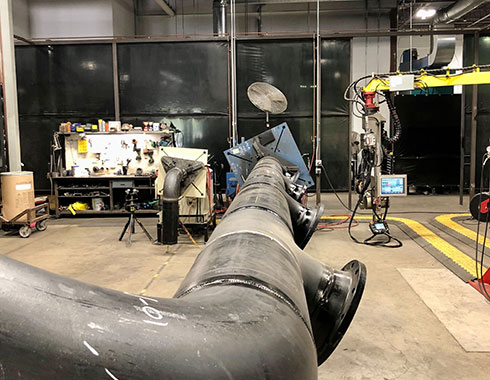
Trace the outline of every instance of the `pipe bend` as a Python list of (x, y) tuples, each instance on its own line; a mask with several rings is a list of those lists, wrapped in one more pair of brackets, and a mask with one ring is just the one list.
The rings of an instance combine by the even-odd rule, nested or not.
[(179, 210), (179, 200), (182, 190), (182, 185), (185, 175), (185, 171), (176, 166), (167, 171), (165, 176), (163, 189), (160, 202), (161, 202), (162, 224), (161, 232), (159, 235), (159, 241), (164, 244), (170, 245), (177, 244), (178, 240), (178, 231), (180, 211)]
[(162, 199), (165, 201), (177, 201), (181, 194), (181, 187), (184, 176), (184, 171), (178, 167), (173, 167), (166, 173), (164, 183), (162, 194)]
[[(365, 281), (365, 267), (356, 261), (350, 262), (340, 271), (331, 269), (304, 254), (297, 246), (291, 228), (291, 211), (285, 194), (274, 186), (262, 185), (262, 191), (271, 197), (259, 197), (252, 185), (238, 194), (235, 200), (238, 204), (244, 199), (243, 207), (227, 213), (196, 260), (173, 299), (146, 297), (122, 293), (86, 284), (43, 271), (0, 255), (0, 372), (7, 378), (36, 379), (174, 379), (270, 379), (317, 380), (317, 364), (323, 362), (335, 348), (351, 321), (360, 299)], [(256, 178), (268, 171), (280, 182), (282, 173), (274, 162), (264, 157), (248, 177)], [(169, 198), (173, 197), (182, 172), (169, 170)], [(280, 219), (269, 210), (284, 213)]]
[[(316, 380), (316, 355), (310, 334), (301, 319), (285, 304), (274, 297), (252, 288), (235, 286), (224, 286), (204, 288), (179, 299), (165, 299), (132, 295), (105, 289), (55, 275), (0, 255), (0, 298), (1, 302), (0, 333), (0, 364), (4, 378), (37, 379), (110, 379), (108, 372), (118, 379), (171, 379), (175, 380), (214, 379), (283, 379)], [(264, 334), (272, 338), (264, 340)]]
[[(208, 287), (225, 286), (233, 286), (252, 287), (272, 296), (289, 307), (300, 319), (311, 332), (308, 310), (303, 289), (303, 281), (297, 259), (293, 252), (285, 246), (281, 246), (277, 241), (265, 236), (246, 231), (241, 231), (234, 234), (215, 238), (209, 242), (196, 260), (174, 297), (179, 298)], [(263, 215), (263, 219), (273, 218), (273, 216)], [(247, 260), (238, 259), (238, 257), (247, 257)]]

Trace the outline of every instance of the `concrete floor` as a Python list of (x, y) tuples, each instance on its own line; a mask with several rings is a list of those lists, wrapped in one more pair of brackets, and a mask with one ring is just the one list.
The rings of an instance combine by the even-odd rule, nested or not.
[[(350, 241), (345, 229), (316, 233), (305, 250), (314, 257), (337, 268), (355, 258), (365, 263), (368, 269), (367, 287), (356, 317), (341, 344), (329, 359), (319, 369), (319, 379), (488, 379), (490, 367), (490, 352), (466, 352), (401, 275), (398, 268), (444, 268), (440, 263), (396, 227), (392, 227), (392, 233), (401, 239), (405, 245), (400, 250), (359, 246)], [(29, 239), (22, 239), (14, 235), (0, 237), (0, 253), (21, 261), (74, 279), (109, 288), (135, 293), (147, 289), (145, 294), (162, 297), (171, 297), (188, 271), (199, 251), (186, 237), (182, 237), (183, 244), (169, 248), (151, 245), (138, 228), (131, 249), (116, 240), (125, 222), (124, 218), (65, 218), (50, 221), (48, 230), (42, 233), (33, 233)], [(425, 222), (438, 214), (411, 213), (414, 211), (435, 212), (467, 212), (466, 206), (459, 206), (456, 196), (411, 196), (393, 201), (393, 214)], [(331, 194), (323, 197), (326, 206), (325, 215), (344, 212)], [(152, 235), (156, 235), (155, 218), (144, 218), (143, 222)], [(362, 225), (354, 232), (361, 236), (368, 235), (367, 225)], [(489, 325), (480, 329), (490, 329)]]

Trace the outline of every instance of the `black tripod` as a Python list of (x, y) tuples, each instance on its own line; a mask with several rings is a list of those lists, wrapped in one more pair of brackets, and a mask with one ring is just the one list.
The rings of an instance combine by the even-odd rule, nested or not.
[(137, 222), (142, 229), (145, 234), (150, 241), (153, 241), (153, 239), (141, 222), (135, 215), (136, 206), (135, 202), (137, 199), (138, 190), (134, 189), (128, 189), (124, 192), (126, 192), (126, 200), (125, 209), (130, 212), (129, 218), (123, 229), (118, 241), (121, 241), (128, 230), (128, 237), (126, 243), (127, 247), (131, 245), (131, 237), (134, 232), (135, 234), (135, 222)]

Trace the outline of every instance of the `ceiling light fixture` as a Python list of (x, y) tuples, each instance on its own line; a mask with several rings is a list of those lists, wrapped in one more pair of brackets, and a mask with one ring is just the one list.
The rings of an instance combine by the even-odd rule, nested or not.
[(423, 20), (433, 17), (436, 13), (436, 10), (432, 8), (421, 8), (416, 12), (415, 17), (419, 18)]

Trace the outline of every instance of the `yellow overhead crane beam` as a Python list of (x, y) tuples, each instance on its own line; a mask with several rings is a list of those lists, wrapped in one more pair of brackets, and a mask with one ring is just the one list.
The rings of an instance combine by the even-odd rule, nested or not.
[[(370, 82), (362, 89), (363, 93), (367, 93), (379, 91), (383, 92), (388, 91), (400, 91), (399, 83), (406, 79), (410, 81), (413, 76), (413, 89), (424, 89), (436, 87), (454, 86), (461, 85), (467, 85), (490, 84), (490, 70), (488, 70), (488, 65), (479, 67), (474, 65), (471, 72), (463, 72), (469, 68), (459, 69), (452, 69), (452, 71), (464, 70), (460, 73), (452, 73), (448, 70), (442, 74), (433, 74), (429, 71), (422, 70), (415, 73), (398, 73), (391, 75), (378, 75), (374, 74)], [(486, 71), (481, 71), (482, 68), (487, 69)], [(410, 90), (410, 88), (406, 88), (405, 90)]]

